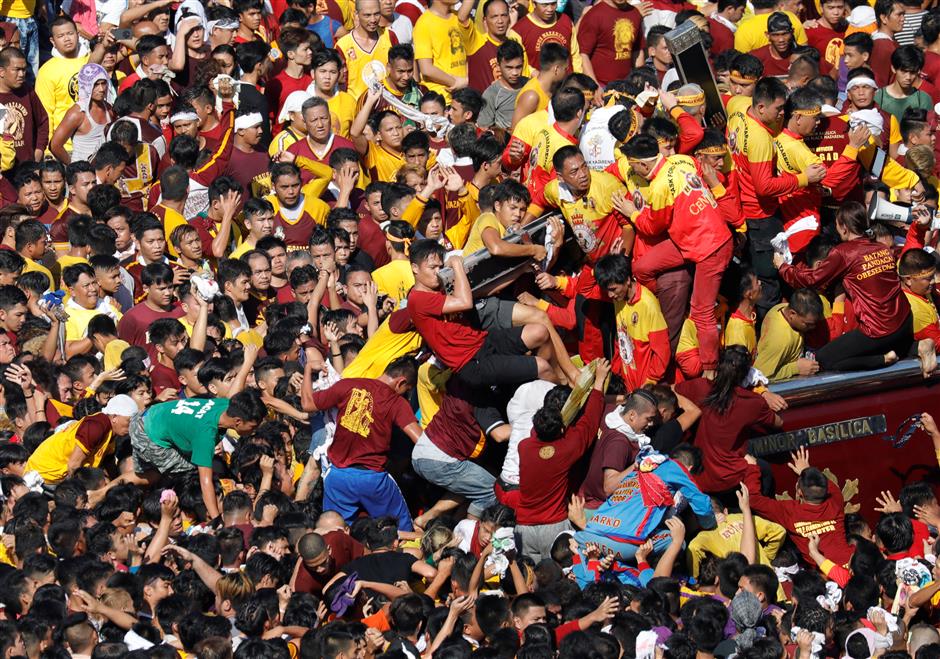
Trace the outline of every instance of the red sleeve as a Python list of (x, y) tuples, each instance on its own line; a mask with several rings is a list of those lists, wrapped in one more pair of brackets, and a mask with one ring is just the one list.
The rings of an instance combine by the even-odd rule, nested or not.
[(119, 321), (117, 327), (118, 333), (118, 337), (122, 340), (126, 341), (132, 345), (135, 345), (135, 340), (138, 334), (136, 318), (128, 313), (123, 316)]
[(902, 254), (911, 249), (924, 248), (926, 233), (928, 227), (915, 222), (910, 225), (906, 235), (905, 244), (902, 249)]
[(577, 31), (577, 40), (580, 52), (590, 58), (593, 54), (597, 43), (597, 31), (594, 26), (591, 14), (591, 6), (583, 12)]
[(690, 154), (694, 148), (701, 141), (704, 136), (704, 129), (695, 118), (677, 106), (672, 110), (671, 114), (678, 124), (679, 136), (677, 152), (681, 154)]
[(841, 251), (837, 245), (825, 259), (817, 264), (815, 268), (811, 269), (802, 264), (795, 265), (783, 264), (779, 270), (780, 277), (789, 285), (795, 288), (804, 287), (821, 288), (845, 272), (846, 266)]
[(664, 377), (671, 360), (671, 348), (667, 328), (649, 333), (648, 338), (652, 352), (647, 379), (651, 380), (655, 382), (660, 382)]
[(555, 327), (567, 330), (572, 330), (576, 325), (575, 300), (571, 299), (565, 307), (550, 305), (546, 311), (549, 318)]
[(671, 221), (672, 209), (672, 205), (667, 205), (660, 209), (654, 210), (647, 202), (638, 215), (634, 217), (632, 222), (638, 232), (648, 236), (655, 236), (667, 230)]
[(580, 448), (578, 457), (583, 454), (596, 438), (604, 407), (604, 397), (597, 389), (592, 389), (580, 419), (570, 428), (565, 439), (578, 444)]
[(190, 173), (190, 179), (207, 186), (224, 174), (231, 156), (233, 145), (233, 134), (234, 114), (230, 112), (225, 112), (221, 121), (225, 123), (224, 133), (218, 149), (199, 169)]
[(410, 424), (418, 422), (412, 410), (404, 398), (399, 397), (394, 406), (394, 410), (393, 423), (399, 428), (403, 429)]
[(676, 362), (682, 374), (687, 378), (696, 378), (702, 376), (703, 370), (698, 349), (690, 349), (676, 354)]
[(38, 97), (33, 92), (32, 97), (32, 107), (31, 111), (36, 134), (36, 138), (34, 146), (35, 149), (45, 151), (49, 141), (49, 123), (48, 114)]
[(936, 346), (940, 346), (940, 325), (933, 323), (928, 325), (920, 331), (915, 333), (914, 338), (917, 341), (928, 338), (933, 340)]
[(825, 574), (826, 578), (838, 584), (841, 588), (845, 587), (851, 577), (851, 572), (844, 567), (833, 563), (833, 566), (828, 573)]
[[(513, 135), (507, 145), (502, 155), (501, 162), (504, 168), (508, 171), (513, 171), (519, 168), (527, 159), (531, 150), (531, 146), (525, 143), (524, 141)], [(514, 142), (523, 145), (524, 151), (523, 156), (517, 161), (512, 159), (510, 155), (510, 148)]]
[(745, 219), (740, 201), (736, 170), (733, 170), (728, 176), (725, 183), (723, 184), (724, 192), (720, 197), (716, 197), (716, 201), (720, 212), (725, 221), (732, 227), (737, 228), (744, 224)]
[(774, 175), (773, 161), (755, 162), (749, 160), (749, 167), (756, 194), (765, 197), (779, 197), (793, 192), (799, 188), (799, 181), (796, 175), (788, 173), (783, 173), (778, 176)]
[(351, 385), (352, 380), (342, 380), (325, 390), (313, 392), (313, 400), (314, 404), (318, 410), (323, 410), (337, 407), (342, 401), (349, 390)]
[(103, 414), (94, 414), (82, 419), (76, 433), (76, 442), (81, 445), (86, 454), (92, 454), (99, 450), (103, 444), (107, 441), (111, 427), (111, 423), (107, 415)]
[(775, 499), (762, 496), (760, 488), (760, 469), (755, 465), (748, 465), (744, 481), (750, 491), (751, 507), (756, 513), (789, 529), (791, 528), (788, 522), (789, 518), (786, 503)]
[(861, 166), (856, 159), (842, 155), (828, 167), (826, 176), (821, 184), (830, 189), (833, 197), (839, 201), (843, 200), (858, 187)]
[(411, 312), (411, 317), (414, 318), (416, 312), (423, 315), (433, 317), (442, 317), (443, 313), (446, 296), (442, 294), (432, 293), (421, 291), (414, 291), (408, 298), (408, 308)]
[(556, 644), (559, 644), (564, 638), (570, 634), (581, 630), (580, 625), (580, 621), (576, 619), (562, 624), (554, 630), (556, 640)]

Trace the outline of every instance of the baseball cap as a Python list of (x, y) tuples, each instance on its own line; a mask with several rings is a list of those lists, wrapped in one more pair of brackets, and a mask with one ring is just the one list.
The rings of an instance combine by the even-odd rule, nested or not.
[(793, 26), (791, 20), (785, 13), (779, 12), (775, 12), (770, 15), (767, 24), (767, 34), (778, 33), (793, 32)]
[(139, 412), (137, 404), (131, 397), (125, 394), (120, 394), (111, 398), (105, 407), (103, 408), (102, 413), (112, 415), (130, 417)]

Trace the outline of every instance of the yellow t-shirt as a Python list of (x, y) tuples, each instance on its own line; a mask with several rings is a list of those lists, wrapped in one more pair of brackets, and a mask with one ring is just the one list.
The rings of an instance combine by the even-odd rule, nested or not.
[(351, 124), (355, 118), (356, 114), (356, 98), (349, 93), (341, 91), (328, 100), (328, 107), (330, 111), (332, 127), (333, 133), (348, 139)]
[(113, 448), (112, 435), (110, 429), (95, 452), (91, 454), (75, 437), (84, 424), (84, 420), (93, 417), (86, 417), (81, 421), (70, 424), (64, 429), (54, 433), (40, 444), (29, 458), (26, 469), (37, 471), (47, 484), (55, 484), (60, 482), (68, 476), (68, 459), (76, 446), (80, 447), (85, 455), (82, 461), (82, 466), (97, 467), (107, 452)]
[(49, 280), (49, 291), (56, 287), (56, 281), (49, 269), (37, 262), (29, 258), (25, 258), (26, 263), (23, 270), (23, 273), (32, 272), (41, 272), (47, 276)]
[(401, 259), (392, 261), (372, 272), (379, 294), (386, 294), (397, 302), (406, 298), (408, 293), (414, 285), (415, 282), (409, 259)]
[(77, 78), (79, 70), (88, 62), (89, 55), (75, 58), (53, 57), (40, 67), (35, 81), (35, 90), (49, 117), (50, 138), (70, 107), (77, 102)]
[[(430, 59), (435, 67), (454, 77), (468, 77), (467, 61), (468, 45), (474, 42), (475, 26), (471, 20), (464, 27), (454, 13), (444, 19), (429, 10), (423, 13), (414, 27), (413, 38), (416, 59)], [(440, 92), (449, 102), (450, 96), (449, 89), (443, 85), (426, 79), (422, 82), (431, 91)]]
[(58, 257), (57, 261), (60, 267), (60, 271), (64, 271), (68, 267), (78, 264), (90, 264), (87, 258), (65, 254)]
[(761, 326), (761, 334), (758, 344), (754, 367), (761, 371), (771, 382), (797, 376), (796, 361), (802, 356), (804, 343), (802, 335), (791, 327), (784, 317), (783, 312), (788, 305), (781, 303), (772, 308), (765, 317)]
[(166, 244), (168, 252), (172, 257), (176, 258), (180, 255), (170, 241), (170, 237), (174, 229), (180, 226), (188, 224), (185, 218), (178, 212), (161, 204), (160, 206), (164, 213), (163, 221), (164, 227), (164, 234), (166, 238)]
[(343, 371), (343, 378), (377, 378), (383, 373), (385, 368), (395, 359), (418, 349), (423, 341), (422, 337), (413, 329), (400, 332), (394, 331), (391, 326), (391, 319), (396, 318), (396, 314), (408, 313), (403, 310), (395, 312), (383, 321), (356, 357)]
[(364, 158), (364, 164), (368, 174), (373, 181), (394, 182), (396, 174), (400, 168), (406, 164), (403, 156), (392, 152), (380, 144), (370, 142), (367, 153)]
[(491, 228), (496, 229), (501, 239), (506, 234), (506, 228), (499, 221), (493, 213), (483, 213), (476, 220), (471, 229), (463, 250), (464, 256), (468, 256), (473, 253), (486, 247), (481, 236), (484, 229)]
[(550, 100), (549, 95), (545, 93), (538, 79), (533, 77), (521, 88), (516, 97), (516, 105), (518, 105), (519, 99), (526, 91), (534, 91), (538, 98), (538, 104), (535, 111), (544, 111), (548, 108)]
[[(96, 316), (102, 314), (102, 310), (97, 306), (93, 309), (87, 309), (79, 305), (72, 300), (68, 300), (65, 304), (64, 309), (68, 315), (68, 319), (66, 323), (66, 341), (75, 341), (86, 338), (88, 325), (91, 319)], [(120, 313), (114, 310), (114, 312), (120, 319)]]
[(357, 98), (366, 91), (367, 87), (362, 78), (362, 73), (368, 63), (372, 61), (378, 61), (385, 65), (388, 59), (388, 52), (392, 45), (390, 31), (385, 28), (380, 28), (380, 36), (371, 51), (364, 50), (354, 38), (354, 33), (350, 32), (336, 41), (336, 49), (344, 60), (347, 68), (347, 90), (353, 97)]
[(231, 253), (228, 258), (233, 259), (239, 259), (243, 255), (252, 250), (255, 249), (255, 245), (248, 242), (247, 238), (237, 247)]
[[(738, 24), (734, 39), (734, 48), (740, 52), (747, 53), (770, 43), (766, 35), (767, 25), (771, 12), (743, 18)], [(795, 14), (785, 10), (784, 13), (789, 17), (794, 29), (794, 37), (799, 45), (807, 44), (807, 37), (801, 21)]]
[(303, 138), (295, 133), (290, 128), (286, 128), (278, 133), (271, 141), (268, 150), (269, 156), (273, 157), (278, 153), (282, 151), (286, 151), (291, 145)]

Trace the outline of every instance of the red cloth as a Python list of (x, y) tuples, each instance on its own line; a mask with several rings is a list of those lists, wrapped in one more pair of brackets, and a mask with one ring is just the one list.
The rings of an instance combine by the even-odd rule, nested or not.
[(691, 115), (676, 106), (670, 113), (677, 123), (679, 135), (677, 149), (677, 153), (689, 156), (704, 136), (704, 129), (700, 123)]
[(875, 81), (879, 87), (885, 87), (890, 84), (892, 79), (891, 62), (891, 56), (898, 46), (897, 42), (892, 39), (879, 38), (874, 40), (872, 52), (868, 64), (875, 74)]
[(483, 344), (488, 332), (473, 328), (462, 314), (445, 316), (443, 310), (446, 297), (445, 293), (420, 291), (413, 288), (408, 295), (407, 307), (415, 327), (438, 358), (448, 367), (456, 372), (469, 362)]
[(622, 8), (618, 8), (607, 2), (601, 0), (588, 8), (583, 12), (578, 25), (577, 38), (581, 54), (589, 57), (597, 80), (600, 84), (605, 86), (612, 81), (626, 78), (633, 69), (637, 51), (643, 47), (643, 40), (642, 16), (636, 8), (629, 4)]
[(751, 55), (757, 57), (762, 63), (764, 67), (764, 76), (773, 77), (784, 77), (788, 75), (791, 62), (789, 58), (781, 59), (771, 52), (771, 48), (769, 44), (761, 47), (750, 52)]
[(724, 52), (734, 48), (734, 33), (726, 26), (713, 18), (709, 18), (709, 33), (712, 38), (712, 45), (710, 51), (711, 55), (715, 57)]
[(111, 423), (108, 415), (101, 413), (97, 413), (82, 418), (79, 426), (76, 432), (76, 440), (83, 448), (87, 454), (92, 455), (97, 452), (109, 437), (109, 434), (112, 429)]
[(307, 87), (311, 84), (312, 80), (310, 74), (305, 74), (298, 78), (294, 78), (286, 73), (286, 70), (282, 70), (266, 83), (265, 92), (265, 97), (267, 98), (270, 117), (272, 125), (275, 123), (282, 107), (287, 97), (294, 91), (306, 91)]
[(869, 239), (861, 238), (838, 244), (824, 260), (818, 263), (813, 270), (803, 265), (793, 265), (783, 264), (779, 271), (781, 277), (789, 286), (823, 288), (835, 279), (841, 278), (847, 294), (852, 300), (860, 322), (858, 327), (862, 333), (872, 338), (879, 338), (892, 333), (902, 326), (911, 312), (907, 298), (902, 294), (894, 255), (891, 249)]
[(519, 444), (520, 473), (519, 478), (520, 501), (517, 510), (517, 523), (521, 525), (535, 525), (559, 523), (567, 519), (567, 507), (572, 487), (570, 478), (571, 467), (582, 458), (595, 439), (604, 407), (604, 397), (598, 390), (592, 390), (579, 419), (565, 431), (563, 436), (554, 442), (544, 442), (538, 439), (533, 431), (532, 435)]
[(808, 552), (808, 535), (812, 533), (820, 534), (820, 551), (825, 557), (838, 565), (848, 565), (854, 550), (845, 540), (844, 511), (844, 500), (840, 489), (833, 481), (828, 481), (828, 497), (820, 503), (812, 503), (794, 500), (779, 500), (762, 496), (760, 489), (760, 471), (758, 467), (749, 465), (745, 482), (750, 492), (751, 506), (755, 513), (784, 527), (807, 563), (815, 564)]
[(132, 345), (146, 347), (147, 343), (146, 333), (150, 325), (156, 320), (162, 318), (179, 318), (185, 315), (183, 309), (177, 305), (168, 310), (152, 310), (145, 302), (141, 302), (130, 309), (120, 320), (117, 327), (118, 337)]
[(536, 25), (529, 16), (525, 16), (514, 25), (513, 29), (520, 37), (530, 65), (537, 68), (539, 64), (540, 52), (545, 43), (553, 42), (558, 43), (571, 50), (574, 27), (570, 18), (566, 15), (562, 14), (553, 26), (546, 28)]
[(736, 388), (732, 403), (724, 414), (720, 414), (713, 408), (703, 405), (704, 400), (712, 390), (712, 383), (703, 377), (676, 384), (675, 391), (688, 398), (702, 409), (702, 416), (693, 442), (702, 452), (704, 471), (696, 477), (696, 482), (704, 493), (720, 492), (736, 486), (742, 479), (747, 468), (747, 464), (744, 459), (752, 429), (773, 427), (775, 415), (761, 396), (741, 387)]
[(379, 379), (351, 378), (342, 380), (326, 390), (313, 393), (313, 402), (321, 410), (339, 407), (334, 440), (328, 451), (328, 456), (332, 464), (341, 468), (360, 465), (374, 471), (384, 471), (391, 440), (392, 426), (403, 428), (417, 421), (408, 403), (390, 387)]
[[(296, 155), (303, 156), (324, 164), (329, 164), (329, 158), (336, 149), (341, 148), (349, 148), (355, 150), (355, 148), (351, 141), (338, 135), (332, 134), (329, 139), (327, 152), (322, 158), (318, 157), (312, 150), (306, 137), (292, 144), (287, 150)], [(313, 174), (308, 170), (301, 168), (301, 178), (304, 185), (313, 178)]]
[(166, 389), (170, 389), (174, 391), (179, 391), (182, 387), (175, 370), (165, 365), (156, 362), (154, 356), (152, 355), (153, 364), (150, 371), (150, 376), (154, 395), (158, 395)]
[(940, 55), (929, 50), (924, 52), (925, 62), (921, 74), (926, 79), (935, 81), (940, 80)]

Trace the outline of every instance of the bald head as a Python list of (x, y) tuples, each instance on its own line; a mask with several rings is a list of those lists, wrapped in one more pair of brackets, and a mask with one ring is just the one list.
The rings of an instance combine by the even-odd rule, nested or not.
[(312, 532), (302, 536), (298, 544), (298, 551), (301, 557), (305, 561), (312, 561), (319, 557), (327, 550), (327, 546), (322, 536)]
[(915, 656), (919, 648), (929, 644), (940, 643), (940, 632), (935, 628), (924, 623), (920, 623), (910, 628), (909, 632), (908, 651), (911, 657)]
[(133, 28), (133, 34), (136, 39), (146, 35), (160, 35), (160, 30), (154, 22), (150, 21), (142, 21), (135, 24)]

